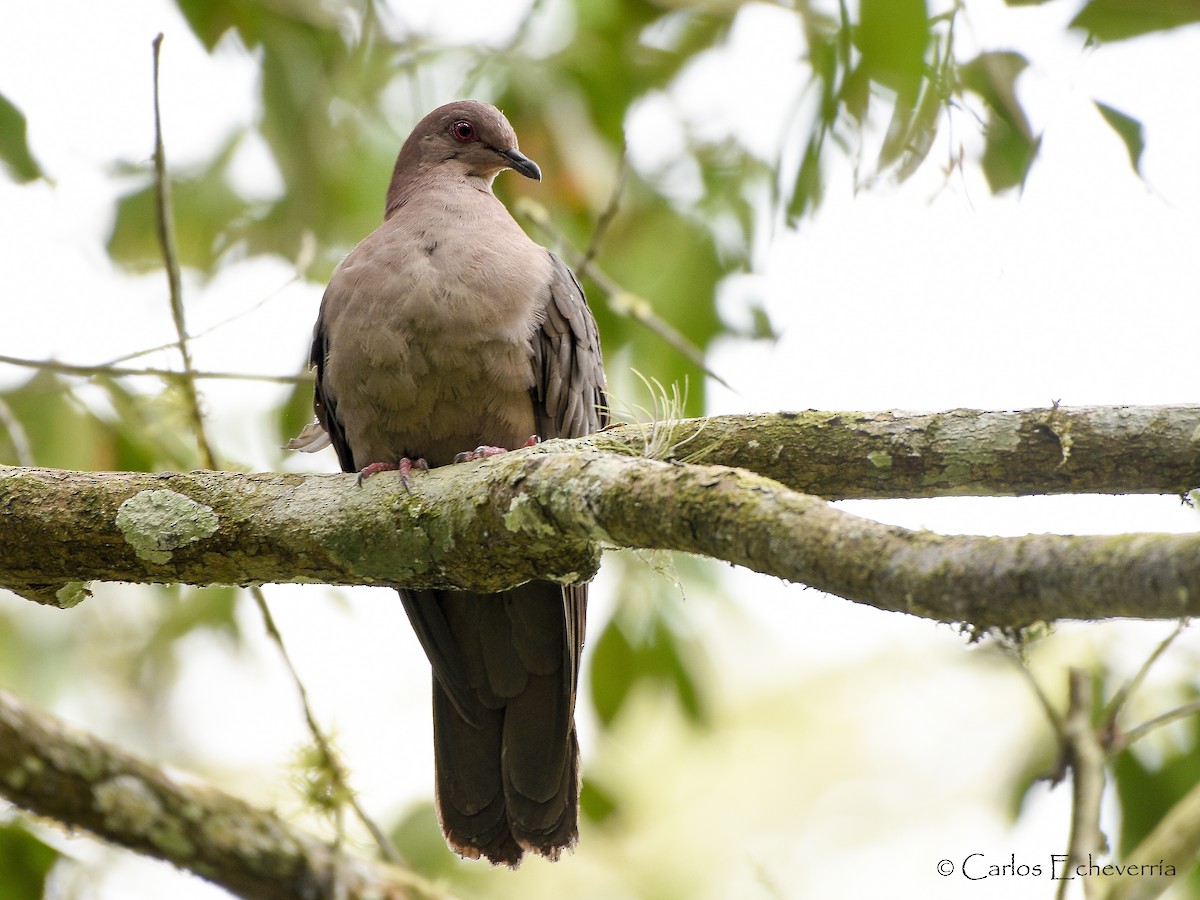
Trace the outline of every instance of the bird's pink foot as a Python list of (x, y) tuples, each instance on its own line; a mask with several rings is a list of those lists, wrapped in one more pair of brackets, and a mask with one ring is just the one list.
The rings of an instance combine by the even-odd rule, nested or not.
[(357, 482), (361, 485), (363, 481), (383, 471), (395, 471), (399, 469), (399, 465), (395, 463), (385, 462), (376, 462), (365, 466), (359, 473)]
[(478, 460), (500, 455), (508, 452), (505, 448), (489, 445), (481, 445), (470, 451), (464, 451), (455, 455), (453, 462), (458, 463)]
[[(458, 463), (478, 460), (500, 455), (509, 451), (505, 448), (489, 445), (481, 445), (473, 450), (461, 452), (454, 457), (454, 462)], [(536, 434), (530, 436), (522, 447), (530, 447), (535, 446), (541, 442), (541, 438)]]
[(428, 470), (428, 463), (422, 457), (414, 460), (404, 457), (396, 463), (386, 462), (378, 462), (370, 464), (363, 468), (359, 474), (358, 481), (359, 487), (367, 478), (384, 471), (398, 471), (401, 479), (406, 489), (410, 489), (409, 476), (413, 469)]

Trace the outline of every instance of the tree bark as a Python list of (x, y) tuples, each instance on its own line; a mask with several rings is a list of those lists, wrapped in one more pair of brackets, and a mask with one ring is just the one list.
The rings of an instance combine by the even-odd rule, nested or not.
[[(734, 417), (622, 428), (579, 441), (555, 441), (496, 459), (416, 474), (407, 490), (396, 476), (381, 474), (359, 486), (352, 475), (78, 473), (39, 469), (0, 469), (0, 499), (8, 548), (0, 564), (0, 584), (38, 601), (67, 606), (85, 596), (80, 584), (95, 580), (241, 585), (303, 581), (499, 591), (538, 576), (569, 582), (591, 577), (604, 547), (677, 550), (710, 556), (885, 609), (989, 628), (1062, 618), (1174, 618), (1200, 613), (1200, 535), (1034, 536), (1007, 538), (938, 535), (888, 526), (847, 513), (780, 482), (815, 487), (831, 497), (1114, 490), (1180, 492), (1200, 482), (1200, 407), (1152, 407), (1007, 413), (811, 413)], [(645, 458), (640, 452), (701, 464)], [(713, 462), (755, 466), (758, 473)], [(840, 450), (819, 452), (825, 439)]]
[(248, 900), (316, 900), (335, 896), (355, 900), (392, 900), (446, 896), (416, 876), (398, 868), (342, 853), (339, 849), (297, 829), (270, 813), (208, 786), (174, 780), (158, 768), (100, 739), (74, 731), (46, 713), (29, 710), (10, 694), (0, 690), (0, 793), (18, 806), (72, 828), (82, 828), (110, 842), (184, 868)]
[(1073, 493), (1182, 493), (1200, 485), (1200, 406), (1051, 407), (1017, 411), (952, 410), (941, 412), (785, 412), (757, 415), (735, 415), (622, 427), (606, 434), (627, 447), (640, 450), (645, 444), (671, 451), (647, 454), (661, 458), (742, 467), (774, 479), (795, 490), (832, 500), (969, 496), (1008, 496)]

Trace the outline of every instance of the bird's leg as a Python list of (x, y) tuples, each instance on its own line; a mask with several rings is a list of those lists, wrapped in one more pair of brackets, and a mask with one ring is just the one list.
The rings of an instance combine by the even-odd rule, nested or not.
[[(459, 463), (484, 459), (503, 454), (509, 451), (505, 448), (489, 445), (481, 445), (470, 451), (464, 451), (457, 454), (452, 461)], [(534, 446), (541, 442), (541, 438), (537, 435), (531, 435), (523, 446), (528, 447)]]
[(413, 469), (428, 470), (429, 466), (426, 460), (422, 458), (414, 459), (403, 457), (396, 463), (386, 462), (375, 462), (364, 467), (359, 474), (358, 481), (359, 487), (367, 478), (384, 471), (399, 471), (401, 480), (406, 489), (410, 489), (409, 476)]

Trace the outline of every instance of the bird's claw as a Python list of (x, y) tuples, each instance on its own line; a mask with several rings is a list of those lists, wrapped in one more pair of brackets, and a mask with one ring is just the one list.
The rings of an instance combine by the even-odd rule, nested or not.
[[(481, 445), (472, 450), (458, 453), (454, 458), (453, 462), (457, 463), (473, 461), (497, 456), (509, 452), (506, 448), (490, 445)], [(541, 438), (536, 434), (530, 436), (522, 447), (532, 447), (541, 442)]]
[(398, 471), (402, 482), (406, 490), (411, 491), (409, 477), (413, 469), (428, 470), (429, 466), (425, 459), (421, 458), (413, 460), (403, 456), (397, 463), (385, 462), (378, 462), (367, 465), (360, 471), (357, 482), (360, 487), (367, 478), (384, 471)]
[(455, 455), (453, 462), (458, 463), (478, 460), (500, 455), (508, 452), (505, 448), (489, 445), (481, 445), (470, 451), (464, 451)]

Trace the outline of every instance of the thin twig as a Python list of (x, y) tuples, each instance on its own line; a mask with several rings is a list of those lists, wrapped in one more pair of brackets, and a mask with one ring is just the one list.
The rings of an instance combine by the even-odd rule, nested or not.
[[(1143, 683), (1151, 668), (1187, 627), (1189, 620), (1181, 620), (1172, 633), (1161, 642), (1144, 662), (1134, 677), (1118, 689), (1106, 707), (1102, 721), (1108, 733), (1115, 734), (1116, 722), (1128, 699)], [(1152, 723), (1147, 723), (1131, 732), (1126, 737), (1144, 728)]]
[(581, 267), (589, 267), (598, 254), (600, 247), (610, 225), (619, 209), (620, 198), (627, 178), (628, 166), (628, 158), (627, 153), (623, 147), (614, 184), (605, 208), (597, 219), (588, 245), (582, 256)]
[(184, 313), (180, 269), (175, 250), (170, 201), (170, 193), (161, 124), (159, 89), (160, 58), (163, 34), (159, 33), (153, 41), (153, 96), (155, 141), (154, 152), (157, 223), (157, 230), (168, 280), (170, 304), (185, 376), (180, 382), (192, 421), (201, 463), (204, 468), (212, 470), (217, 468), (215, 457), (205, 431), (203, 416), (192, 373), (194, 369), (189, 346)]
[[(256, 586), (249, 590), (261, 614), (268, 637), (274, 642), (297, 690), (308, 727), (322, 759), (332, 777), (337, 796), (346, 798), (375, 841), (384, 857), (390, 862), (397, 865), (403, 865), (402, 857), (383, 831), (362, 808), (355, 793), (348, 783), (345, 769), (331, 743), (318, 723), (309, 701), (308, 692), (291, 659), (279, 630), (269, 609), (262, 589)], [(340, 842), (342, 828), (339, 802), (336, 807), (338, 836)]]
[(1062, 717), (1055, 708), (1025, 662), (1017, 654), (1010, 654), (1009, 658), (1013, 659), (1019, 670), (1028, 682), (1053, 729), (1057, 740), (1061, 743), (1065, 741), (1064, 722)]
[[(1063, 871), (1069, 871), (1082, 860), (1104, 852), (1106, 842), (1100, 827), (1100, 808), (1106, 780), (1106, 756), (1092, 720), (1093, 704), (1093, 686), (1090, 673), (1078, 668), (1070, 668), (1069, 673), (1069, 701), (1067, 714), (1064, 718), (1064, 752), (1071, 769), (1072, 781), (1072, 812), (1067, 858)], [(1070, 879), (1063, 879), (1059, 884), (1058, 899), (1065, 898)], [(1084, 879), (1085, 896), (1091, 897), (1093, 892), (1091, 879)]]
[[(214, 372), (194, 370), (188, 373), (175, 370), (148, 367), (144, 368), (123, 367), (109, 364), (81, 365), (43, 360), (36, 360), (0, 355), (0, 363), (82, 377), (133, 377), (148, 376), (174, 380), (195, 379), (241, 380), (283, 384), (294, 384), (311, 383), (313, 377), (307, 374), (291, 375), (274, 375), (228, 372)], [(171, 347), (177, 346), (172, 342)]]
[(1131, 729), (1122, 735), (1120, 750), (1131, 745), (1157, 728), (1200, 712), (1200, 699), (1183, 705), (1153, 718)]
[[(192, 342), (200, 339), (259, 310), (289, 287), (301, 281), (303, 276), (298, 272), (283, 284), (250, 306), (235, 313), (203, 330), (191, 335)], [(113, 366), (135, 359), (177, 347), (176, 340), (168, 343), (123, 354), (107, 361), (106, 365)], [(194, 372), (192, 377), (213, 377)], [(297, 268), (302, 271), (305, 264), (298, 264)], [(301, 253), (305, 253), (302, 247)]]

